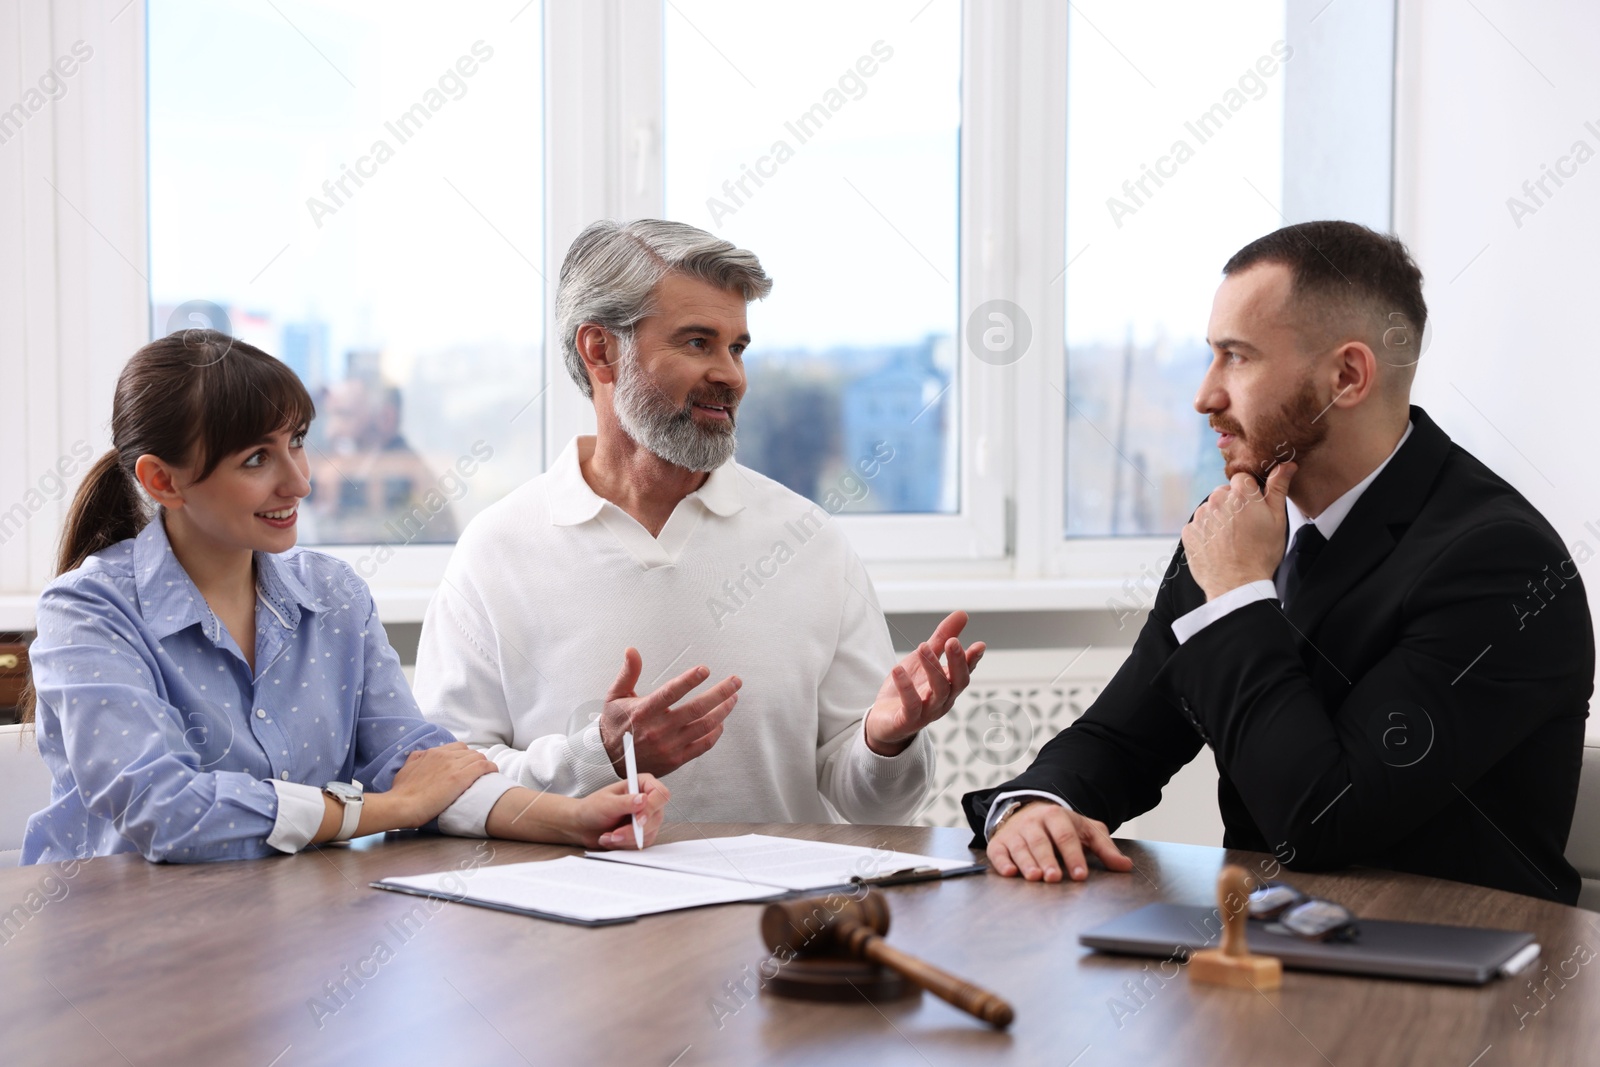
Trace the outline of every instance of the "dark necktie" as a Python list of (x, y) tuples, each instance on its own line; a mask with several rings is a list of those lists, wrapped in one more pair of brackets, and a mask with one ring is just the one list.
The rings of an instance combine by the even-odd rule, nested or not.
[(1286, 608), (1292, 603), (1308, 574), (1328, 542), (1313, 522), (1308, 521), (1300, 527), (1279, 571), (1277, 586), (1282, 605)]

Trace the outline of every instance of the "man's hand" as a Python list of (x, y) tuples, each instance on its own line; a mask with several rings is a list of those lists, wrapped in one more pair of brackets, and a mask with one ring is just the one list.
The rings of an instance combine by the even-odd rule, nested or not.
[(982, 657), (986, 647), (981, 641), (964, 650), (958, 636), (969, 619), (965, 612), (957, 611), (946, 617), (935, 630), (931, 638), (901, 660), (885, 680), (866, 720), (865, 734), (868, 747), (878, 755), (893, 756), (904, 750), (919, 731), (947, 713), (970, 681), (970, 673)]
[(607, 694), (599, 722), (601, 740), (619, 778), (625, 776), (622, 734), (632, 731), (638, 771), (662, 777), (709, 750), (721, 736), (724, 720), (737, 703), (737, 693), (743, 682), (732, 675), (692, 700), (673, 706), (710, 675), (705, 666), (695, 666), (642, 698), (633, 692), (642, 671), (642, 660), (636, 648), (626, 648), (624, 667)]
[(1073, 881), (1082, 881), (1088, 877), (1084, 852), (1085, 847), (1111, 870), (1124, 872), (1132, 870), (1134, 862), (1117, 849), (1104, 823), (1086, 817), (1047, 800), (1030, 801), (1003, 821), (989, 841), (986, 850), (992, 869), (999, 875), (1010, 877), (1019, 875), (1029, 881), (1060, 882), (1064, 866)]
[(1256, 580), (1271, 580), (1284, 555), (1287, 524), (1285, 499), (1296, 467), (1292, 462), (1278, 465), (1269, 473), (1264, 492), (1249, 473), (1235, 474), (1228, 485), (1219, 487), (1201, 504), (1183, 530), (1181, 537), (1191, 574), (1209, 600)]

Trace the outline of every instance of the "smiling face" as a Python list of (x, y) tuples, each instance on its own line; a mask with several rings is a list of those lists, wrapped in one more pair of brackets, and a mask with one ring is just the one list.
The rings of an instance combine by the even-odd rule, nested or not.
[(671, 463), (695, 471), (712, 471), (733, 455), (738, 406), (747, 388), (742, 356), (749, 343), (744, 295), (683, 275), (669, 274), (656, 286), (652, 302), (657, 311), (637, 324), (630, 344), (623, 344), (612, 400), (619, 424), (638, 444)]
[(1262, 263), (1225, 277), (1217, 292), (1208, 329), (1208, 343), (1214, 355), (1195, 400), (1195, 409), (1208, 416), (1226, 463), (1227, 477), (1243, 472), (1261, 479), (1278, 463), (1293, 460), (1300, 463), (1323, 443), (1330, 425), (1323, 417), (1332, 398), (1322, 396), (1316, 374), (1316, 362), (1303, 351), (1303, 337), (1292, 312), (1290, 268), (1277, 263)]
[(195, 468), (167, 468), (171, 499), (161, 499), (169, 514), (169, 522), (178, 521), (195, 542), (212, 551), (229, 552), (242, 550), (280, 553), (296, 545), (298, 504), (310, 491), (308, 462), (304, 447), (305, 427), (274, 432), (253, 446), (225, 456), (207, 478), (193, 482)]

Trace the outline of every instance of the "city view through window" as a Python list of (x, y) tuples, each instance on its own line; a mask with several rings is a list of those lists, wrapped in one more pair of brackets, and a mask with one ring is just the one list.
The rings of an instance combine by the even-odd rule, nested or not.
[[(1174, 534), (1205, 495), (1224, 479), (1215, 436), (1192, 403), (1211, 356), (1204, 339), (1211, 303), (1226, 258), (1249, 241), (1281, 226), (1284, 70), (1294, 62), (1286, 45), (1283, 0), (1242, 0), (1225, 8), (1165, 0), (1153, 5), (1081, 4), (1069, 11), (1067, 185), (1065, 534), (1070, 537)], [(1165, 28), (1161, 35), (1142, 32), (1154, 20)]]
[(757, 253), (775, 282), (773, 295), (749, 310), (753, 342), (747, 357), (748, 391), (739, 416), (739, 460), (826, 506), (851, 512), (948, 513), (959, 508), (957, 351), (961, 6), (956, 0), (870, 6), (834, 0), (797, 9), (715, 0), (676, 0), (665, 9), (665, 168), (667, 215), (704, 228)]
[[(304, 543), (449, 543), (472, 516), (543, 468), (542, 42), (538, 5), (514, 22), (470, 9), (283, 2), (281, 12), (242, 0), (153, 0), (149, 12), (152, 335), (197, 324), (221, 325), (289, 363), (309, 386), (320, 410), (309, 441), (315, 491), (302, 512)], [(947, 514), (960, 510), (959, 199), (962, 10), (957, 0), (869, 7), (834, 1), (808, 17), (721, 0), (683, 0), (664, 6), (664, 212), (757, 251), (776, 284), (771, 297), (750, 307), (749, 389), (739, 417), (739, 461), (838, 511)], [(1139, 13), (1096, 3), (1070, 13), (1065, 301), (1065, 535), (1171, 534), (1221, 475), (1213, 437), (1191, 403), (1209, 357), (1203, 334), (1222, 260), (1244, 242), (1281, 224), (1284, 66), (1289, 65), (1282, 0), (1250, 0), (1219, 15), (1171, 2), (1162, 17), (1186, 30), (1154, 39), (1138, 30)], [(1095, 100), (1109, 91), (1121, 101), (1114, 120)], [(227, 41), (271, 42), (231, 55)]]
[(309, 387), (319, 411), (307, 443), (314, 492), (301, 509), (301, 542), (310, 544), (451, 542), (471, 517), (542, 467), (542, 204), (542, 43), (538, 6), (514, 21), (487, 6), (461, 5), (153, 0), (149, 7), (149, 135), (153, 337), (200, 324), (223, 328), (287, 362)]

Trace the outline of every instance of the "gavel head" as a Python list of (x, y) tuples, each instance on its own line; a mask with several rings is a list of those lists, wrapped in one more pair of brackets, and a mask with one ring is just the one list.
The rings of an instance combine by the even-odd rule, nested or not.
[(764, 910), (761, 926), (763, 940), (775, 952), (786, 949), (797, 956), (827, 951), (837, 945), (842, 928), (863, 927), (879, 935), (885, 935), (889, 928), (889, 910), (885, 899), (880, 893), (870, 891), (858, 899), (843, 894), (772, 903)]

